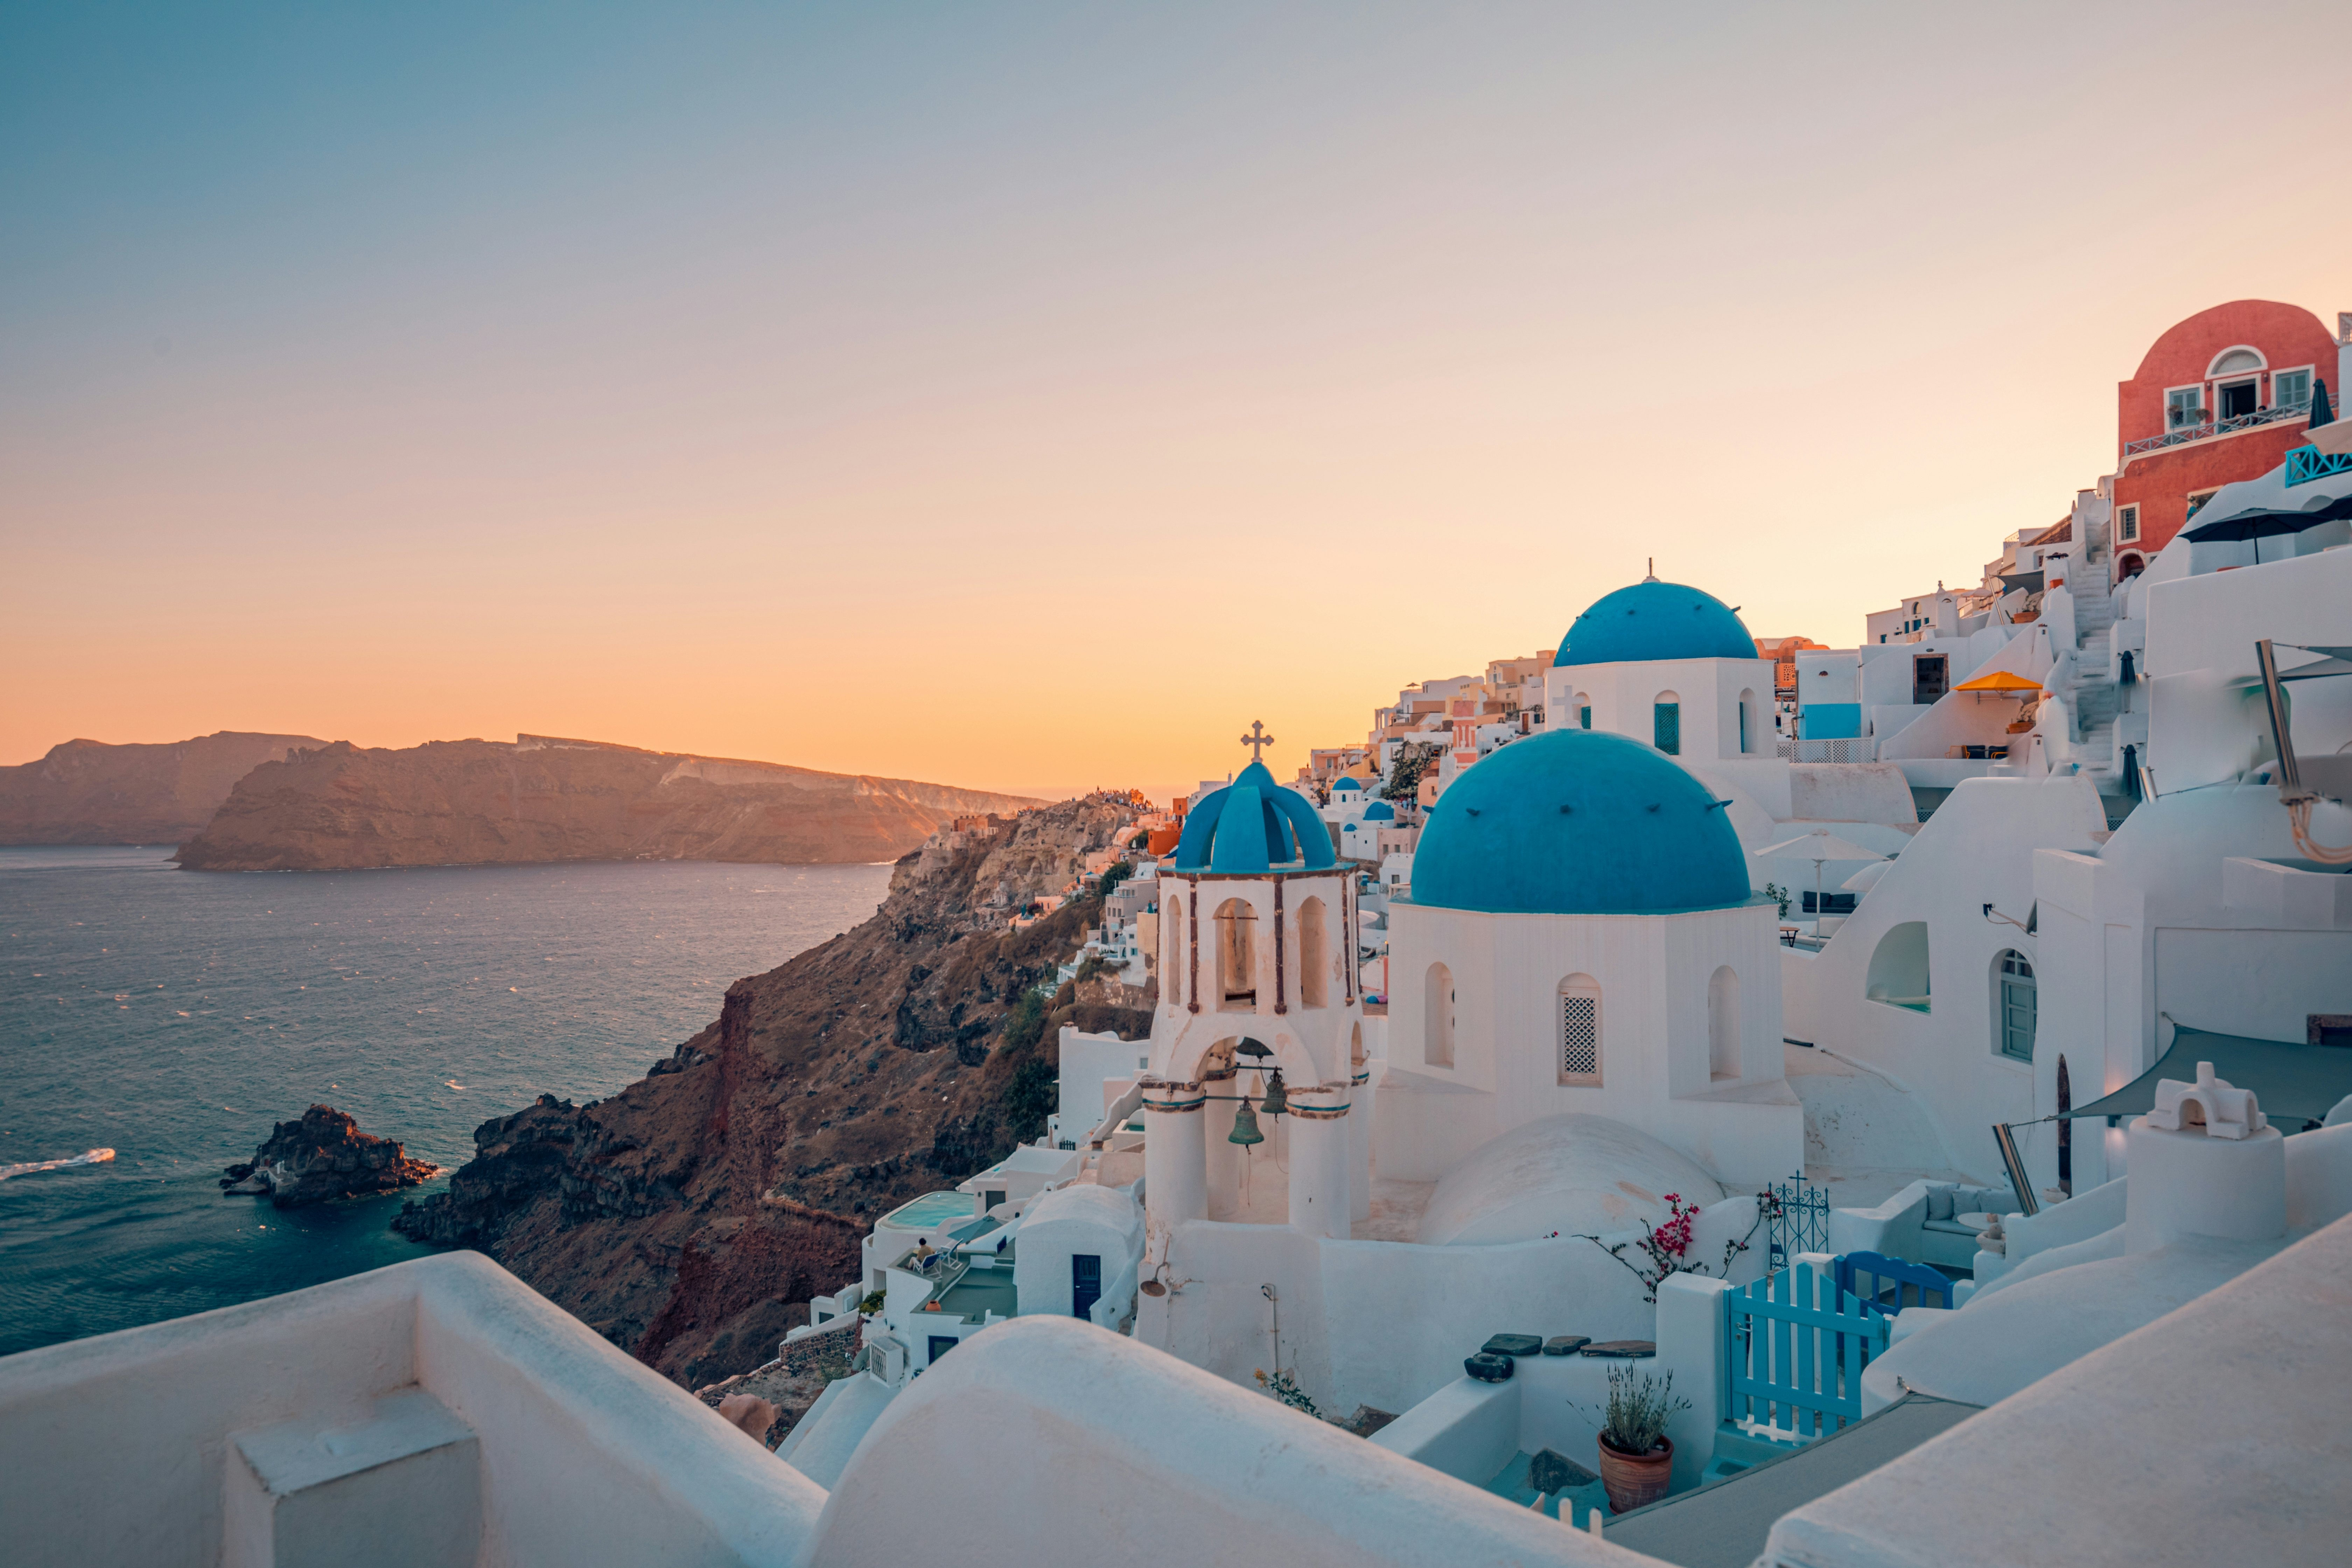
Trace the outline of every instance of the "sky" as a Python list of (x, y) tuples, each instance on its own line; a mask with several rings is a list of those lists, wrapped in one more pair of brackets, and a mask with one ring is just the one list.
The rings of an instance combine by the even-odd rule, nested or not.
[(1163, 795), (1240, 765), (1239, 731), (1263, 719), (1283, 777), (1315, 746), (1351, 742), (1402, 685), (1551, 647), (1590, 601), (1654, 569), (1738, 605), (1752, 632), (1853, 645), (1867, 610), (1979, 573), (2008, 532), (2053, 521), (2115, 461), (2116, 385), (2174, 321), (2234, 298), (2352, 310), (2352, 205), (2340, 199), (2352, 99), (2316, 64), (2342, 41), (2337, 4), (1752, 7), (1522, 5), (16, 5), (0, 23), (0, 764), (75, 737), (148, 742), (233, 728), (383, 745), (527, 731), (1031, 793), (1132, 784)]

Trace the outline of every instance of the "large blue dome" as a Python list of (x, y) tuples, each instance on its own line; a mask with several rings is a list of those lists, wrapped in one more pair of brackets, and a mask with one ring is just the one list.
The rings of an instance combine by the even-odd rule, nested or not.
[(1328, 827), (1299, 795), (1280, 785), (1263, 764), (1254, 761), (1228, 785), (1206, 795), (1188, 811), (1174, 858), (1178, 871), (1255, 872), (1276, 868), (1325, 868), (1337, 863)]
[(1560, 666), (1700, 658), (1759, 658), (1754, 640), (1736, 613), (1704, 590), (1647, 579), (1603, 596), (1575, 619), (1561, 644), (1555, 663)]
[(1743, 905), (1751, 897), (1746, 857), (1725, 810), (1696, 778), (1647, 745), (1604, 731), (1560, 731), (1516, 741), (1475, 764), (1445, 791), (1428, 817), (1414, 857), (1411, 895), (1413, 904), (1500, 913), (1656, 913)]

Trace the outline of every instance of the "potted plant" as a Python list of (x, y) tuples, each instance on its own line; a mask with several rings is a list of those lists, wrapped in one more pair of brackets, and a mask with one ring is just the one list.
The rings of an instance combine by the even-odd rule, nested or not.
[(1672, 1373), (1661, 1380), (1630, 1367), (1609, 1369), (1609, 1397), (1598, 1441), (1601, 1473), (1612, 1514), (1622, 1514), (1662, 1498), (1668, 1489), (1674, 1449), (1664, 1430), (1674, 1413), (1692, 1407), (1689, 1400), (1671, 1394)]

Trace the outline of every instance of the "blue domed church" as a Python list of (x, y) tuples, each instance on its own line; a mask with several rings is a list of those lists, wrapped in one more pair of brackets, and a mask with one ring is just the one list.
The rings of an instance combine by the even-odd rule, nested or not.
[(1775, 755), (1773, 727), (1774, 671), (1733, 609), (1702, 590), (1650, 578), (1601, 597), (1574, 619), (1545, 681), (1546, 728), (1612, 732), (1653, 745), (1667, 754), (1707, 762)]
[[(1803, 1151), (1802, 1109), (1783, 1078), (1777, 908), (1751, 891), (1748, 863), (1725, 800), (1661, 748), (1601, 728), (1552, 729), (1499, 750), (1457, 778), (1430, 812), (1414, 860), (1411, 895), (1391, 909), (1388, 1061), (1374, 1137), (1375, 1163), (1385, 1179), (1432, 1182), (1482, 1147), (1528, 1122), (1570, 1114), (1603, 1118), (1645, 1133), (1733, 1184), (1761, 1183), (1800, 1167)], [(1590, 642), (1612, 654), (1686, 650), (1708, 637), (1728, 650), (1738, 623), (1702, 595), (1696, 626), (1622, 628), (1604, 617)], [(1679, 616), (1688, 605), (1641, 592), (1631, 621), (1656, 607)], [(1623, 598), (1604, 598), (1578, 626)]]

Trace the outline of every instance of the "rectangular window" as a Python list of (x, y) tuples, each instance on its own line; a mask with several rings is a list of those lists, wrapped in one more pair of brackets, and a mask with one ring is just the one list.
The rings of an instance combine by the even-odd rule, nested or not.
[(1598, 1036), (1598, 996), (1587, 994), (1563, 994), (1560, 998), (1561, 1016), (1559, 1081), (1564, 1085), (1598, 1086), (1601, 1082)]
[(1657, 749), (1670, 755), (1679, 754), (1679, 702), (1659, 702), (1654, 707), (1654, 742)]
[(2139, 537), (2139, 509), (2137, 503), (2123, 506), (2119, 510), (2119, 537), (2122, 542), (2137, 542)]
[(1748, 716), (1746, 702), (1740, 702), (1738, 710), (1738, 746), (1740, 753), (1746, 753), (1750, 750), (1748, 733)]
[(2168, 429), (2179, 429), (2198, 425), (2202, 421), (2201, 387), (2188, 387), (2169, 391), (2167, 395), (2167, 426)]
[(1589, 731), (1592, 729), (1592, 709), (1587, 705), (1580, 708), (1580, 722), (1582, 729)]
[(2313, 374), (2309, 368), (2278, 372), (2273, 378), (2272, 406), (2278, 408), (2294, 407), (2306, 404), (2311, 400)]

